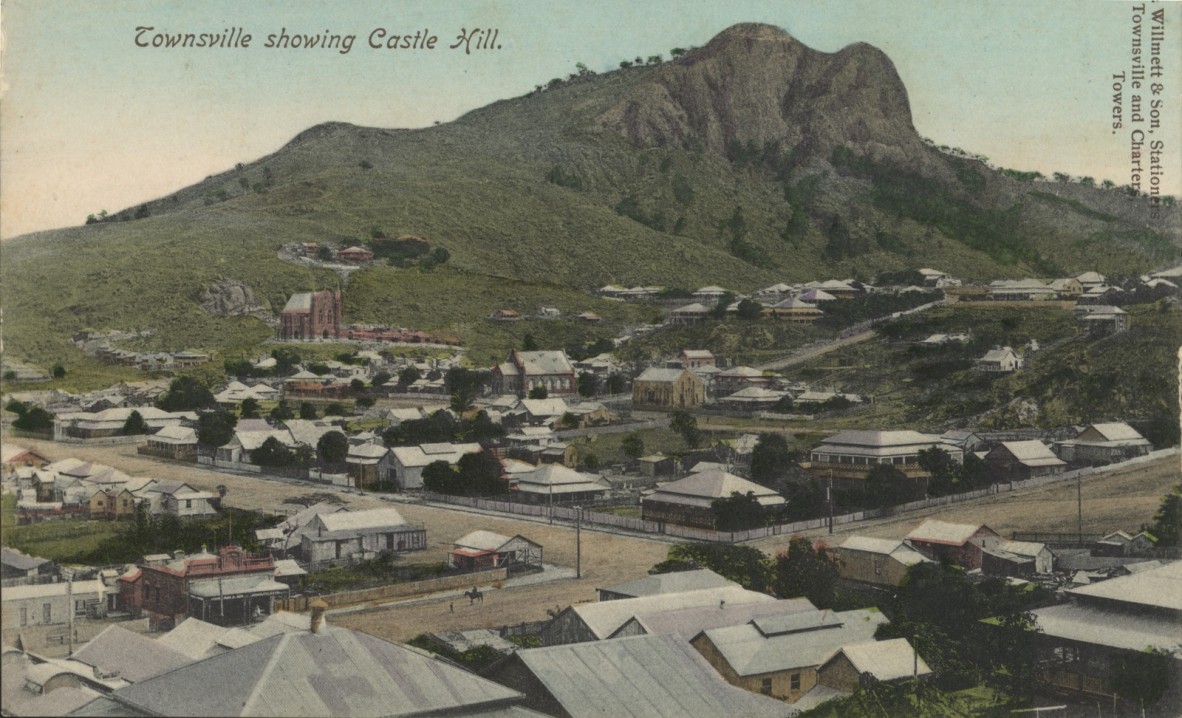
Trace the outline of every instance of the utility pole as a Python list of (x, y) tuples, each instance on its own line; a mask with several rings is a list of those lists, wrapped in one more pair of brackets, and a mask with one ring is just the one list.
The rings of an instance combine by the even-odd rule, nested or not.
[(830, 470), (829, 482), (827, 488), (828, 521), (828, 532), (831, 536), (833, 532), (833, 520), (834, 512), (832, 492), (833, 488), (833, 481), (832, 470)]
[(1077, 543), (1082, 546), (1082, 498), (1081, 475), (1077, 473)]
[(581, 519), (583, 510), (581, 506), (575, 506), (576, 516), (576, 579), (581, 578)]
[(74, 652), (74, 604), (72, 587), (73, 579), (72, 570), (67, 579), (67, 605), (68, 627), (68, 640), (69, 642), (68, 657), (72, 657)]

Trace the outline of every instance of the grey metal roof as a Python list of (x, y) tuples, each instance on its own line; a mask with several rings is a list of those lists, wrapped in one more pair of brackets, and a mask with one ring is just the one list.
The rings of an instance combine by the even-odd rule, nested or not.
[(602, 639), (608, 637), (632, 617), (664, 610), (671, 610), (688, 607), (715, 606), (720, 604), (765, 603), (775, 602), (774, 598), (766, 594), (747, 590), (736, 585), (723, 587), (662, 594), (594, 603), (573, 605), (569, 610), (576, 614), (593, 634)]
[(72, 659), (135, 683), (194, 662), (193, 658), (160, 642), (116, 625), (111, 625), (82, 647), (73, 655)]
[(708, 630), (702, 633), (738, 675), (745, 676), (776, 672), (799, 667), (818, 666), (839, 647), (872, 639), (878, 626), (889, 621), (875, 609), (860, 609), (835, 614), (841, 625), (835, 628), (822, 628), (767, 636), (752, 624)]
[(5, 565), (21, 571), (28, 571), (39, 567), (49, 562), (49, 560), (44, 558), (30, 556), (16, 550), (4, 547), (0, 549), (0, 561)]
[(880, 641), (871, 641), (843, 646), (834, 655), (843, 654), (859, 673), (869, 673), (879, 680), (888, 681), (915, 675), (929, 675), (932, 671), (904, 637)]
[(1157, 568), (1132, 575), (1114, 578), (1091, 585), (1070, 590), (1072, 594), (1089, 598), (1098, 598), (1141, 606), (1171, 609), (1175, 611), (1182, 611), (1182, 561), (1173, 561)]
[(635, 637), (518, 651), (516, 657), (545, 687), (573, 718), (616, 716), (632, 718), (717, 718), (721, 716), (785, 716), (795, 713), (793, 709), (777, 700), (740, 689), (727, 683), (686, 643), (669, 636), (639, 636)]
[(283, 312), (306, 312), (311, 310), (312, 298), (312, 293), (296, 293), (291, 296), (284, 307)]
[[(1046, 635), (1087, 643), (1139, 651), (1149, 647), (1177, 651), (1182, 649), (1182, 624), (1176, 618), (1148, 612), (1138, 613), (1126, 612), (1075, 603), (1031, 610), (1041, 632)], [(1099, 587), (1111, 582), (1111, 579), (1084, 588)]]
[(614, 635), (632, 635), (626, 631), (634, 621), (645, 633), (675, 635), (687, 640), (704, 630), (747, 623), (755, 619), (816, 611), (815, 606), (805, 598), (779, 600), (767, 603), (729, 604), (666, 610), (638, 615), (622, 626)]
[(736, 582), (727, 579), (708, 569), (693, 570), (651, 575), (631, 581), (601, 589), (613, 593), (636, 597), (728, 586), (739, 586)]
[(308, 632), (277, 635), (117, 691), (112, 696), (120, 702), (145, 711), (165, 715), (240, 716), (417, 716), (433, 712), (502, 708), (517, 702), (521, 694), (422, 653), (360, 632), (325, 626), (317, 635)]

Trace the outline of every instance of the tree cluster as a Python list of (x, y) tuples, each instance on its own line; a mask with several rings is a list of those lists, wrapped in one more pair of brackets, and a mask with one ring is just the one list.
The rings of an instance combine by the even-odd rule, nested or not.
[(462, 456), (454, 468), (444, 461), (433, 462), (423, 469), (423, 485), (429, 491), (445, 494), (469, 496), (490, 496), (502, 494), (508, 491), (507, 483), (502, 479), (504, 469), (499, 459), (488, 450)]

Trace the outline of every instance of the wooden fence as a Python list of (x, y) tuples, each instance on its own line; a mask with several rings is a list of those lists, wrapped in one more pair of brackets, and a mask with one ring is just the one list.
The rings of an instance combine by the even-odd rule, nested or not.
[[(502, 568), (479, 571), (363, 589), (327, 594), (318, 597), (332, 608), (338, 608), (354, 605), (429, 594), (441, 591), (465, 588), (506, 580), (508, 576), (508, 568)], [(307, 610), (309, 601), (317, 597), (309, 596), (297, 596), (276, 602), (277, 610), (301, 612)]]

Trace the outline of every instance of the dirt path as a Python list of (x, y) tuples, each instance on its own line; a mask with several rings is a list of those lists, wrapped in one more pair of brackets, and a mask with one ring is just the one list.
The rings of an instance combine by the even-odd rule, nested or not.
[[(426, 525), (429, 548), (406, 556), (407, 562), (444, 560), (453, 540), (475, 529), (485, 529), (508, 535), (521, 534), (543, 545), (546, 563), (575, 567), (575, 531), (573, 526), (411, 503), (387, 503), (373, 494), (202, 470), (135, 454), (134, 445), (96, 447), (24, 441), (54, 459), (72, 456), (111, 465), (132, 475), (184, 481), (207, 490), (224, 483), (228, 489), (226, 504), (242, 508), (278, 512), (294, 506), (282, 503), (285, 498), (333, 490), (354, 509), (394, 505), (407, 520)], [(470, 607), (467, 601), (434, 596), (421, 602), (335, 616), (333, 622), (402, 642), (420, 633), (460, 627), (496, 627), (547, 618), (546, 610), (595, 599), (595, 588), (638, 578), (666, 556), (670, 543), (639, 536), (611, 534), (582, 530), (582, 577), (486, 592), (485, 602)], [(853, 533), (883, 537), (902, 537), (924, 518), (934, 517), (953, 522), (986, 523), (1004, 536), (1015, 530), (1073, 532), (1076, 528), (1076, 482), (1064, 482), (896, 516), (837, 527), (834, 540)], [(1177, 456), (1154, 463), (1083, 479), (1084, 532), (1136, 529), (1150, 521), (1162, 498), (1182, 477)], [(788, 535), (750, 543), (771, 554), (787, 547)], [(824, 529), (813, 535), (826, 536)]]
[(778, 370), (804, 362), (850, 345), (862, 342), (872, 338), (876, 335), (872, 329), (860, 334), (845, 338), (836, 340), (818, 347), (806, 348), (781, 359), (755, 367), (761, 371)]

